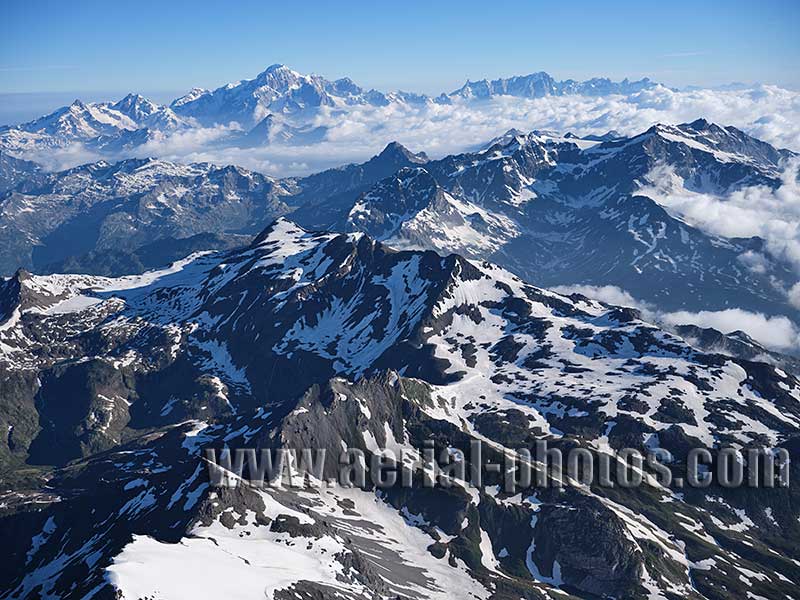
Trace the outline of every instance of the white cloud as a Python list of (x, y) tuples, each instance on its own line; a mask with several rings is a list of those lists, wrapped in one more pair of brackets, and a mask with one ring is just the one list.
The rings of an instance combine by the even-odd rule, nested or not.
[(638, 308), (647, 311), (651, 309), (649, 304), (635, 298), (627, 291), (617, 286), (609, 285), (602, 286), (584, 285), (562, 285), (549, 288), (560, 294), (568, 295), (576, 293), (612, 305)]
[[(686, 189), (683, 181), (670, 167), (661, 167), (654, 170), (649, 176), (651, 183), (638, 192), (651, 198), (692, 225), (712, 234), (727, 237), (748, 237), (757, 236), (764, 239), (771, 255), (788, 261), (800, 274), (800, 184), (797, 179), (800, 174), (800, 161), (794, 160), (786, 164), (779, 188), (773, 189), (764, 185), (745, 187), (723, 196), (707, 193), (696, 192)], [(766, 270), (766, 256), (752, 252), (741, 255), (740, 260), (751, 269), (758, 272)]]
[[(565, 294), (577, 293), (613, 305), (634, 307), (640, 309), (645, 320), (655, 323), (669, 326), (686, 325), (695, 325), (706, 328), (713, 328), (727, 334), (738, 330), (742, 331), (766, 347), (778, 351), (797, 351), (800, 347), (800, 329), (786, 316), (770, 316), (737, 308), (714, 311), (691, 312), (687, 311), (665, 312), (658, 311), (652, 305), (637, 299), (625, 290), (616, 286), (564, 285), (551, 288), (555, 292)], [(789, 292), (790, 301), (796, 306), (800, 307), (800, 283)]]
[(761, 313), (756, 313), (736, 308), (717, 311), (702, 311), (694, 313), (686, 311), (659, 314), (659, 320), (669, 325), (679, 325), (692, 324), (704, 327), (710, 327), (725, 333), (741, 330), (766, 347), (780, 351), (795, 350), (800, 346), (800, 332), (792, 321), (784, 316), (769, 317)]
[(800, 283), (797, 283), (790, 288), (787, 293), (787, 297), (790, 304), (796, 308), (800, 308)]
[(153, 138), (137, 149), (137, 154), (142, 154), (148, 156), (160, 156), (170, 155), (183, 156), (193, 152), (198, 149), (212, 144), (239, 128), (235, 126), (218, 126), (205, 128), (194, 128), (186, 130), (181, 130), (168, 135), (161, 132), (155, 132)]
[(82, 164), (98, 161), (103, 157), (96, 152), (88, 149), (81, 143), (75, 143), (63, 148), (50, 148), (22, 155), (28, 159), (36, 162), (43, 166), (46, 170), (58, 171), (70, 168)]
[(770, 261), (764, 254), (750, 250), (749, 250), (738, 256), (738, 261), (746, 267), (752, 272), (758, 274), (766, 274), (770, 266)]

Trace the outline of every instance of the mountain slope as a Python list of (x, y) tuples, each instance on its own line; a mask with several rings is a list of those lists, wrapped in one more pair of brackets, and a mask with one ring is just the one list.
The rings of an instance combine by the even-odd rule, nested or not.
[(102, 161), (20, 183), (0, 201), (0, 224), (4, 229), (5, 243), (0, 252), (0, 272), (11, 274), (18, 268), (43, 269), (51, 264), (89, 253), (107, 250), (130, 252), (164, 238), (186, 238), (203, 233), (228, 234), (254, 234), (275, 217), (289, 211), (280, 198), (287, 194), (276, 180), (236, 167), (218, 167), (207, 164), (182, 165), (151, 159), (132, 159), (111, 164)]
[[(501, 477), (489, 475), (483, 487), (425, 487), (284, 489), (214, 488), (200, 453), (205, 448), (327, 448), (333, 459), (343, 445), (377, 455), (383, 448), (468, 447), (472, 440), (484, 440), (489, 461), (543, 437), (558, 445), (603, 449), (660, 446), (680, 458), (691, 445), (791, 445), (800, 432), (800, 381), (766, 364), (699, 352), (680, 339), (640, 320), (637, 312), (537, 289), (491, 264), (427, 252), (395, 252), (360, 234), (310, 233), (281, 218), (242, 250), (192, 257), (160, 272), (125, 278), (17, 274), (0, 288), (0, 366), (5, 393), (0, 425), (9, 431), (8, 444), (0, 445), (7, 478), (27, 475), (26, 485), (4, 495), (0, 531), (13, 544), (0, 576), (10, 599), (28, 596), (39, 586), (42, 594), (120, 594), (127, 598), (185, 593), (187, 577), (203, 594), (234, 581), (243, 592), (266, 592), (276, 598), (319, 598), (337, 592), (347, 598), (559, 597), (718, 598), (720, 586), (738, 596), (793, 597), (798, 580), (796, 486), (763, 490), (568, 487), (526, 488), (512, 496), (501, 491)], [(41, 479), (13, 465), (44, 465)], [(334, 464), (325, 461), (320, 478), (331, 476)]]
[(271, 113), (292, 113), (312, 110), (324, 107), (335, 107), (361, 104), (384, 105), (389, 102), (383, 94), (374, 90), (364, 90), (348, 78), (329, 81), (317, 75), (302, 75), (281, 64), (274, 64), (251, 80), (243, 80), (209, 91), (192, 90), (189, 95), (175, 100), (170, 107), (180, 116), (193, 118), (206, 125), (225, 124), (234, 121), (250, 128)]
[[(496, 262), (525, 278), (549, 286), (577, 284), (616, 285), (640, 299), (666, 310), (718, 310), (730, 307), (733, 297), (739, 307), (769, 314), (795, 314), (797, 310), (788, 303), (786, 291), (797, 280), (792, 268), (779, 256), (772, 256), (763, 239), (725, 239), (691, 226), (647, 195), (650, 182), (662, 182), (665, 169), (679, 189), (724, 196), (749, 186), (779, 187), (784, 163), (793, 153), (777, 150), (737, 130), (699, 121), (676, 126), (659, 125), (636, 137), (590, 142), (535, 132), (527, 135), (510, 134), (480, 152), (450, 156), (421, 165), (426, 176), (401, 171), (358, 195), (357, 189), (327, 205), (327, 223), (316, 220), (313, 225), (348, 231), (363, 230), (399, 248), (430, 248), (442, 252), (453, 251)], [(397, 193), (413, 180), (417, 199), (410, 209), (408, 199)], [(764, 257), (765, 269), (752, 269), (746, 259), (755, 255)], [(431, 202), (432, 198), (447, 198), (446, 202)], [(376, 220), (386, 229), (374, 227)]]
[(38, 180), (43, 177), (40, 167), (36, 163), (19, 159), (12, 156), (4, 152), (0, 152), (0, 195), (27, 179), (33, 179)]

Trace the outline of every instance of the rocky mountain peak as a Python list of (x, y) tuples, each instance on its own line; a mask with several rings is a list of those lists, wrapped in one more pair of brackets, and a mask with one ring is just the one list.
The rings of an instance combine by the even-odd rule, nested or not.
[(158, 105), (141, 95), (140, 94), (130, 93), (116, 103), (111, 105), (111, 108), (120, 112), (128, 116), (137, 122), (145, 120), (161, 109)]
[(388, 144), (376, 157), (378, 160), (396, 163), (403, 163), (410, 162), (416, 164), (424, 164), (429, 160), (427, 156), (424, 152), (414, 153), (398, 142), (394, 141)]
[(262, 73), (273, 73), (279, 71), (288, 71), (292, 70), (280, 63), (273, 63), (265, 69)]

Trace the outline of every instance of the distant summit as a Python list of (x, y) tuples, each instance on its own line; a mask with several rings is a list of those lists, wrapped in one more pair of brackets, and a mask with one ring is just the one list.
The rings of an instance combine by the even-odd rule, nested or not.
[(496, 96), (510, 96), (528, 98), (536, 98), (550, 96), (576, 95), (597, 96), (616, 94), (631, 94), (660, 85), (646, 78), (630, 82), (627, 78), (617, 83), (607, 78), (595, 78), (581, 82), (570, 79), (559, 82), (546, 72), (537, 72), (524, 76), (515, 76), (507, 79), (483, 80), (473, 82), (468, 80), (461, 88), (452, 92), (449, 96), (470, 99), (484, 99)]

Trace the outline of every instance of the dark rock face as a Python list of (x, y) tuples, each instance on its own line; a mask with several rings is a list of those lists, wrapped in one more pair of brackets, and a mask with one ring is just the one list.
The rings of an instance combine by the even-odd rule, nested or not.
[(92, 250), (80, 256), (72, 256), (38, 269), (42, 273), (87, 273), (111, 277), (141, 273), (161, 267), (184, 258), (196, 252), (224, 250), (247, 245), (252, 236), (237, 234), (199, 233), (185, 238), (175, 238), (169, 237), (157, 240), (132, 250), (109, 248), (101, 250)]
[(352, 164), (314, 174), (296, 181), (295, 193), (286, 201), (299, 208), (293, 213), (293, 219), (302, 226), (312, 229), (320, 229), (331, 228), (334, 224), (343, 222), (359, 194), (369, 190), (372, 186), (403, 169), (416, 167), (429, 161), (424, 153), (415, 154), (396, 142), (388, 144), (382, 152), (363, 164)]
[[(426, 598), (537, 598), (563, 591), (577, 598), (719, 597), (718, 589), (737, 596), (794, 597), (799, 574), (796, 462), (788, 489), (694, 489), (525, 486), (512, 495), (502, 490), (502, 474), (488, 472), (481, 486), (422, 487), (420, 470), (411, 467), (412, 487), (373, 485), (374, 460), (389, 451), (456, 448), (468, 455), (473, 441), (484, 440), (484, 462), (500, 464), (503, 454), (545, 439), (558, 448), (659, 447), (672, 451), (679, 475), (687, 448), (699, 445), (785, 445), (797, 455), (800, 383), (793, 375), (763, 363), (701, 352), (673, 335), (641, 321), (638, 313), (536, 288), (489, 264), (431, 252), (393, 251), (361, 234), (310, 233), (281, 218), (242, 249), (196, 256), (161, 272), (115, 279), (83, 275), (18, 275), (1, 283), (0, 431), (10, 432), (0, 442), (0, 533), (11, 551), (0, 569), (0, 581), (9, 598), (54, 595), (148, 596), (191, 584), (211, 594), (221, 578), (242, 590), (279, 597)], [(353, 486), (212, 488), (204, 451), (243, 448), (268, 451), (314, 449), (327, 451), (314, 479), (336, 477), (343, 446), (363, 450), (369, 477)], [(180, 575), (185, 564), (193, 564), (191, 578)]]
[(643, 556), (637, 545), (626, 537), (624, 522), (600, 502), (589, 498), (577, 498), (571, 506), (550, 506), (543, 508), (534, 528), (535, 549), (532, 554), (533, 561), (545, 568), (539, 568), (542, 573), (549, 571), (549, 577), (553, 577), (555, 570), (559, 570), (561, 578), (579, 590), (599, 596), (611, 595), (636, 586), (642, 576)]
[(21, 182), (25, 180), (30, 180), (39, 181), (45, 177), (39, 165), (33, 162), (16, 158), (4, 152), (0, 152), (0, 195), (13, 188)]

